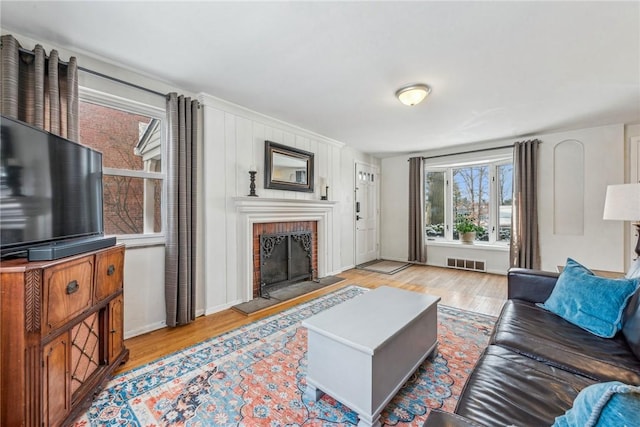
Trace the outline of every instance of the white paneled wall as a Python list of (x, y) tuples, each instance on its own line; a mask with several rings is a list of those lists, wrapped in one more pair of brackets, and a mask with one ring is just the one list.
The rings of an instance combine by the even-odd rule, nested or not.
[[(558, 265), (564, 265), (567, 257), (571, 257), (593, 269), (617, 271), (622, 272), (625, 268), (624, 222), (618, 221), (606, 221), (602, 219), (607, 185), (623, 183), (625, 178), (624, 139), (624, 125), (613, 125), (539, 136), (543, 143), (540, 150), (539, 189), (539, 220), (542, 269), (555, 270)], [(568, 140), (573, 147), (582, 147), (582, 157), (577, 150), (568, 158), (556, 155), (559, 147), (566, 145)], [(572, 188), (564, 188), (565, 195), (554, 193), (563, 187), (562, 182), (575, 182)], [(563, 208), (566, 204), (565, 198), (571, 199), (571, 203), (580, 205), (580, 212), (576, 212), (575, 206), (570, 209)], [(576, 177), (576, 169), (583, 171), (580, 177)]]
[(124, 312), (125, 338), (129, 338), (166, 326), (165, 313), (164, 269), (165, 249), (164, 245), (141, 247), (127, 247), (125, 254), (124, 273), (124, 288), (125, 308)]
[[(624, 222), (604, 221), (602, 217), (606, 189), (607, 185), (623, 183), (625, 178), (625, 144), (624, 125), (612, 125), (560, 133), (528, 136), (541, 139), (538, 203), (542, 269), (555, 271), (558, 265), (563, 265), (568, 257), (572, 257), (593, 269), (624, 271), (630, 257), (629, 250), (625, 251)], [(407, 203), (408, 155), (382, 159), (382, 174), (381, 207), (382, 211), (381, 254), (385, 259), (407, 260)], [(487, 272), (506, 273), (509, 266), (507, 249), (486, 250), (479, 245), (469, 247), (453, 244), (428, 245), (427, 264), (445, 267), (447, 256), (487, 260)], [(516, 140), (502, 140), (490, 143), (474, 145), (473, 149), (510, 144)], [(564, 151), (564, 147), (581, 148), (562, 155), (556, 155)], [(449, 152), (420, 153), (424, 155), (448, 154)], [(631, 128), (636, 134), (640, 133), (640, 127)], [(461, 152), (473, 147), (460, 147)]]
[[(331, 231), (334, 245), (328, 249), (327, 274), (336, 274), (353, 266), (353, 170), (356, 159), (379, 165), (379, 160), (346, 147), (341, 143), (208, 95), (202, 94), (200, 98), (203, 118), (203, 154), (204, 247), (203, 251), (205, 308), (205, 313), (211, 313), (241, 302), (245, 296), (238, 279), (242, 273), (239, 269), (240, 246), (238, 242), (238, 217), (234, 198), (246, 196), (249, 192), (249, 169), (251, 165), (257, 165), (256, 192), (260, 198), (320, 200), (319, 177), (327, 178), (329, 187), (329, 200), (337, 202), (335, 206), (337, 222)], [(309, 193), (264, 189), (264, 151), (265, 139), (314, 153), (315, 193)]]
[(555, 235), (570, 235), (579, 236), (584, 235), (585, 199), (584, 187), (585, 177), (585, 167), (584, 144), (577, 140), (569, 139), (559, 142), (554, 146), (552, 159), (554, 167), (553, 177), (554, 211), (553, 231)]

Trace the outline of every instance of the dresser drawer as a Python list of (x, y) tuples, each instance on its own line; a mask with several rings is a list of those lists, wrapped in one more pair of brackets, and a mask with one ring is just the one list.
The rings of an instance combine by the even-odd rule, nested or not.
[(111, 250), (100, 253), (96, 255), (96, 274), (95, 301), (96, 303), (108, 297), (119, 290), (123, 288), (123, 275), (124, 253), (124, 247), (118, 247)]
[(92, 288), (94, 268), (94, 256), (79, 258), (72, 262), (57, 265), (46, 270), (44, 274), (44, 333), (47, 333), (63, 325), (77, 315), (92, 307)]

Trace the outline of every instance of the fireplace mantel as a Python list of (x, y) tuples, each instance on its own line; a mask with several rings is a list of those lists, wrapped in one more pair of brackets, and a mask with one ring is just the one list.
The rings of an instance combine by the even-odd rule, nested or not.
[(244, 290), (243, 300), (247, 301), (253, 299), (253, 223), (263, 223), (297, 221), (317, 221), (318, 251), (318, 278), (324, 277), (330, 273), (329, 269), (330, 261), (333, 257), (334, 245), (334, 208), (338, 202), (332, 201), (301, 199), (283, 199), (252, 197), (233, 197), (238, 217), (237, 223), (238, 237), (238, 256), (240, 289)]
[(301, 209), (307, 210), (310, 209), (324, 209), (331, 208), (338, 202), (334, 201), (302, 199), (290, 199), (270, 198), (252, 197), (245, 196), (241, 197), (234, 197), (235, 204), (239, 212), (243, 210), (251, 210), (268, 208), (284, 209), (282, 208)]

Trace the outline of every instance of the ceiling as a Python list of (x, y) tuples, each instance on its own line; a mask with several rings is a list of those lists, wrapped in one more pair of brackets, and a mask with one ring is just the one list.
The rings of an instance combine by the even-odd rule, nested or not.
[[(151, 76), (193, 93), (204, 92), (339, 141), (360, 150), (382, 156), (419, 151), (456, 145), (616, 123), (640, 123), (640, 2), (206, 2), (18, 2), (0, 1), (2, 29), (43, 41), (46, 48), (57, 47), (89, 53), (104, 60)], [(398, 88), (411, 83), (427, 83), (433, 90), (425, 102), (413, 107), (403, 106), (393, 95)]]

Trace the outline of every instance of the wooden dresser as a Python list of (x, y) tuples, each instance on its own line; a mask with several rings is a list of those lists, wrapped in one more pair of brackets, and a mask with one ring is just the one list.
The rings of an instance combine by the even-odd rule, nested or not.
[(0, 262), (0, 426), (57, 426), (67, 424), (85, 410), (102, 384), (107, 380), (117, 366), (128, 359), (128, 351), (123, 344), (123, 283), (124, 245), (113, 247), (53, 261), (28, 262), (25, 258)]

